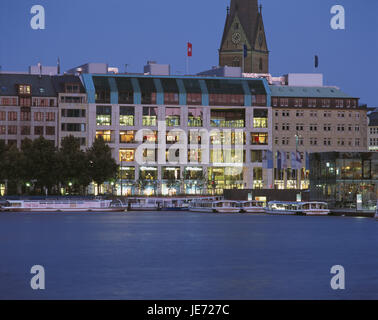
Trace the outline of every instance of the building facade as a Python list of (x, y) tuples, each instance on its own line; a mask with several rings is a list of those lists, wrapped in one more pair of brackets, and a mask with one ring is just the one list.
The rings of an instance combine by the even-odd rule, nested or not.
[(310, 164), (311, 170), (310, 177), (311, 183), (310, 196), (312, 200), (328, 201), (334, 207), (348, 207), (359, 209), (368, 209), (372, 210), (376, 205), (378, 197), (378, 153), (372, 152), (329, 152), (327, 153), (313, 153), (310, 157)]
[(369, 151), (378, 151), (378, 109), (374, 110), (376, 111), (370, 112), (370, 113), (368, 117), (368, 123), (367, 142)]
[(21, 146), (21, 141), (26, 138), (33, 139), (42, 136), (51, 141), (57, 146), (58, 140), (58, 101), (55, 88), (50, 76), (41, 75), (13, 74), (0, 74), (0, 139), (9, 145), (16, 145), (19, 149)]
[(241, 67), (243, 73), (256, 73), (265, 74), (269, 73), (269, 53), (262, 15), (262, 7), (258, 8), (258, 0), (231, 0), (230, 8), (227, 8), (227, 15), (219, 53), (219, 66)]
[(52, 78), (55, 87), (58, 100), (58, 120), (57, 133), (58, 147), (60, 147), (62, 139), (71, 135), (80, 140), (80, 145), (83, 150), (87, 148), (89, 144), (88, 127), (88, 110), (87, 95), (81, 81), (80, 77), (71, 75), (65, 75), (61, 76), (56, 76)]
[(271, 186), (272, 169), (263, 168), (263, 152), (272, 148), (272, 117), (269, 88), (265, 79), (198, 77), (152, 76), (132, 75), (101, 75), (83, 74), (82, 78), (87, 92), (89, 105), (88, 126), (90, 142), (101, 136), (109, 145), (120, 166), (120, 178), (115, 187), (117, 194), (128, 195), (223, 193), (223, 189), (234, 188), (259, 188)]
[(329, 87), (270, 86), (272, 97), (273, 121), (273, 151), (275, 168), (274, 177), (275, 188), (282, 189), (305, 189), (309, 187), (309, 154), (312, 153), (337, 151), (342, 152), (362, 152), (367, 151), (367, 108), (359, 105), (359, 99), (347, 95), (337, 88)]

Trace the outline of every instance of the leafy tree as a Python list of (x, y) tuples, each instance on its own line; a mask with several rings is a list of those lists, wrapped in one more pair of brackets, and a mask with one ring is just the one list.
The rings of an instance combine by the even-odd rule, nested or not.
[(6, 177), (5, 160), (6, 155), (8, 147), (2, 139), (0, 142), (0, 182), (2, 183), (5, 181)]
[(74, 189), (83, 187), (84, 188), (88, 186), (91, 181), (89, 173), (89, 163), (88, 158), (85, 152), (80, 149), (80, 140), (70, 135), (70, 136), (63, 138), (61, 143), (61, 147), (57, 154), (58, 178), (61, 183), (66, 186), (72, 183)]
[(112, 156), (110, 147), (105, 143), (102, 137), (98, 137), (95, 141), (92, 146), (87, 152), (89, 163), (89, 175), (93, 181), (97, 182), (98, 188), (98, 194), (100, 189), (100, 185), (106, 181), (112, 179), (116, 177), (118, 172), (118, 166), (116, 162)]
[(35, 181), (35, 185), (42, 190), (45, 188), (51, 191), (52, 186), (56, 185), (58, 168), (57, 164), (56, 149), (53, 143), (41, 137), (31, 142), (29, 139), (25, 139), (22, 144), (22, 148), (24, 167), (27, 173), (26, 173), (25, 177)]
[(15, 145), (11, 145), (5, 154), (3, 163), (3, 167), (5, 171), (5, 177), (7, 181), (8, 187), (7, 193), (12, 194), (21, 193), (20, 187), (20, 183), (23, 182), (25, 175), (23, 164), (23, 155), (18, 149)]

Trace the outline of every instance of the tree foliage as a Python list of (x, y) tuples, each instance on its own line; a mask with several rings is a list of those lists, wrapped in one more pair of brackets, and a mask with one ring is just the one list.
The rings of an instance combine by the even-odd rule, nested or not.
[(20, 151), (15, 145), (9, 146), (0, 141), (0, 182), (7, 182), (8, 188), (8, 194), (22, 193), (22, 188), (27, 184), (31, 186), (35, 193), (45, 194), (45, 191), (57, 193), (60, 188), (69, 188), (73, 193), (84, 194), (87, 186), (93, 181), (100, 185), (105, 182), (117, 178), (118, 166), (112, 157), (111, 150), (107, 144), (101, 139), (95, 141), (92, 147), (84, 152), (80, 148), (80, 143), (79, 139), (70, 136), (62, 139), (61, 148), (58, 150), (52, 142), (41, 137), (35, 140), (25, 139), (22, 142)]

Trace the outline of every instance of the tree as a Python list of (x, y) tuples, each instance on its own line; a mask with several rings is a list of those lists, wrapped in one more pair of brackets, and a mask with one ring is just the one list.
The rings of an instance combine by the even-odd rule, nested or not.
[(43, 189), (50, 190), (55, 185), (56, 185), (58, 168), (56, 154), (56, 150), (54, 143), (41, 137), (31, 142), (29, 139), (25, 139), (22, 144), (21, 151), (22, 149), (24, 166), (26, 172), (25, 178), (35, 181), (35, 185), (41, 189), (41, 192)]
[(99, 193), (100, 189), (100, 185), (106, 181), (112, 179), (116, 177), (118, 172), (118, 166), (116, 162), (112, 156), (110, 147), (105, 143), (102, 137), (98, 137), (94, 142), (91, 148), (87, 152), (89, 163), (89, 175), (93, 181), (97, 183)]
[(5, 160), (6, 155), (7, 151), (7, 146), (4, 141), (5, 140), (1, 140), (0, 143), (0, 183), (2, 183), (5, 181), (6, 177)]
[[(59, 182), (66, 186), (71, 186), (75, 189), (79, 189), (87, 187), (91, 181), (89, 170), (89, 163), (88, 158), (85, 152), (80, 149), (80, 140), (70, 135), (70, 136), (63, 138), (61, 143), (61, 147), (57, 154), (58, 178)], [(82, 190), (79, 191), (82, 193)]]
[(20, 187), (20, 183), (23, 182), (25, 175), (23, 164), (23, 155), (14, 144), (8, 148), (8, 149), (4, 156), (4, 160), (2, 166), (5, 172), (5, 178), (7, 181), (7, 194), (15, 194), (21, 192)]

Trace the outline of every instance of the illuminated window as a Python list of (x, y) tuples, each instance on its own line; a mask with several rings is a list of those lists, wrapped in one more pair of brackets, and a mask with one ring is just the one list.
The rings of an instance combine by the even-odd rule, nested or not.
[(268, 143), (268, 134), (266, 133), (251, 133), (251, 144), (254, 145), (267, 145)]
[(134, 126), (134, 120), (135, 116), (134, 111), (134, 107), (129, 107), (121, 106), (120, 109), (120, 125), (123, 126)]
[(108, 142), (113, 142), (112, 135), (112, 131), (108, 130), (109, 131), (100, 130), (102, 131), (96, 131), (96, 139), (100, 138), (101, 137), (102, 137), (104, 141), (110, 143)]
[(135, 141), (135, 132), (133, 131), (120, 131), (120, 143), (129, 143), (127, 144), (134, 143)]
[(156, 126), (157, 124), (157, 107), (143, 107), (143, 126)]
[(168, 107), (166, 109), (166, 125), (169, 126), (180, 126), (181, 111), (180, 108)]
[(98, 126), (110, 126), (111, 124), (111, 117), (112, 113), (111, 106), (97, 106), (96, 109), (96, 122)]
[(202, 127), (203, 125), (203, 108), (188, 107), (188, 126), (191, 127)]
[(31, 93), (31, 86), (29, 85), (19, 85), (18, 87), (18, 91), (19, 95), (30, 95)]
[(135, 151), (134, 149), (120, 149), (119, 152), (119, 158), (121, 162), (132, 162), (134, 161)]

